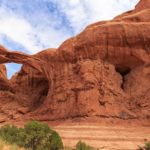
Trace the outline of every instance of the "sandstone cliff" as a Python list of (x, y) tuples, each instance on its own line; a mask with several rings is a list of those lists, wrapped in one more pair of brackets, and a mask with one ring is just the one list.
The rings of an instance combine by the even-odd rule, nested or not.
[(57, 49), (48, 49), (34, 55), (28, 55), (18, 52), (11, 52), (0, 46), (0, 64), (13, 62), (23, 64), (23, 66), (19, 72), (13, 76), (11, 80), (6, 79), (6, 71), (4, 65), (0, 65), (0, 117), (2, 121), (16, 120), (28, 118), (33, 118), (46, 121), (53, 120), (95, 117), (101, 119), (101, 118), (127, 120), (147, 120), (150, 124), (150, 0), (141, 0), (134, 10), (130, 11), (118, 16), (112, 20), (99, 22), (90, 25), (82, 32), (78, 35), (66, 41)]

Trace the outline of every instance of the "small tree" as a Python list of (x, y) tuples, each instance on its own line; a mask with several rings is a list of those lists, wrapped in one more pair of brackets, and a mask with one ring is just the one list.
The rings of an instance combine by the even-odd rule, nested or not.
[(61, 139), (59, 135), (56, 131), (52, 131), (51, 135), (48, 140), (48, 143), (51, 149), (49, 149), (49, 150), (53, 149), (51, 150), (59, 150), (63, 148), (63, 144)]
[(76, 150), (94, 150), (91, 146), (87, 145), (85, 145), (87, 144), (81, 141), (79, 141), (76, 145)]
[(33, 149), (31, 150), (59, 150), (63, 148), (63, 144), (61, 139), (59, 135), (56, 131), (54, 131), (47, 126), (49, 125), (46, 125), (46, 124), (35, 121), (30, 121), (32, 122), (27, 123), (24, 128), (25, 134), (26, 134), (25, 143), (26, 147), (31, 148)]
[(17, 128), (16, 126), (8, 125), (3, 126), (0, 130), (0, 137), (4, 140), (11, 144), (14, 143), (20, 146), (34, 150), (58, 150), (63, 149), (63, 144), (61, 139), (58, 133), (55, 131), (49, 128), (49, 126), (43, 123), (41, 123), (37, 121), (31, 121), (26, 124), (25, 124), (24, 128)]
[(32, 150), (36, 150), (39, 144), (40, 145), (41, 145), (43, 141), (47, 136), (50, 132), (50, 128), (45, 124), (35, 121), (30, 121), (32, 122), (27, 123), (24, 128), (24, 132), (26, 133), (25, 141), (25, 145), (30, 148), (32, 148)]

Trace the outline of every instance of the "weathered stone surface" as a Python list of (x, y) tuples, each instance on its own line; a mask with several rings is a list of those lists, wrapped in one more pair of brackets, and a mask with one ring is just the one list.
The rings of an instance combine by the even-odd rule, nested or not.
[[(109, 21), (98, 22), (88, 26), (85, 30), (75, 37), (67, 40), (57, 49), (47, 49), (35, 55), (29, 55), (18, 52), (11, 52), (0, 46), (0, 63), (12, 62), (24, 64), (19, 72), (13, 76), (10, 81), (6, 78), (4, 65), (1, 66), (0, 78), (6, 81), (12, 90), (0, 91), (0, 103), (3, 103), (0, 108), (1, 109), (0, 116), (8, 116), (9, 120), (31, 118), (48, 121), (53, 120), (94, 117), (101, 118), (112, 119), (129, 120), (144, 119), (150, 123), (150, 62), (150, 0), (143, 0), (136, 6), (135, 10), (125, 13)], [(3, 83), (1, 80), (0, 85), (2, 87)]]

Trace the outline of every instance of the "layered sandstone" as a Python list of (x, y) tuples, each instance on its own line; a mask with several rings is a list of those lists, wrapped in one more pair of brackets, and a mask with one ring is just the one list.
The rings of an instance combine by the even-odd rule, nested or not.
[[(66, 41), (57, 49), (48, 49), (34, 55), (28, 55), (18, 52), (11, 52), (0, 46), (0, 63), (12, 62), (24, 64), (19, 72), (13, 76), (9, 82), (7, 78), (6, 79), (4, 66), (2, 66), (0, 77), (3, 80), (10, 86), (12, 90), (6, 89), (0, 96), (0, 103), (4, 103), (0, 108), (2, 110), (1, 117), (5, 116), (8, 120), (35, 118), (35, 119), (48, 121), (53, 120), (80, 118), (86, 118), (95, 117), (101, 119), (101, 118), (127, 120), (145, 120), (150, 123), (150, 51), (150, 0), (141, 0), (134, 10), (123, 14), (109, 21), (98, 22), (88, 26), (85, 30), (78, 35)], [(3, 81), (0, 82), (1, 88), (3, 85)], [(10, 106), (10, 100), (11, 102), (11, 109), (7, 107)], [(8, 91), (11, 98), (8, 95)]]

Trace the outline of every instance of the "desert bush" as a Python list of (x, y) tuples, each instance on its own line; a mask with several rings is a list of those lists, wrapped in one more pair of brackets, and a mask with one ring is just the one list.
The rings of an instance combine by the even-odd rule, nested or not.
[(63, 144), (61, 139), (58, 133), (55, 131), (49, 128), (48, 125), (35, 121), (30, 121), (32, 122), (27, 123), (24, 128), (26, 135), (25, 142), (25, 146), (31, 148), (33, 149), (31, 150), (59, 150), (63, 148)]
[(5, 141), (1, 139), (0, 140), (0, 150), (25, 150), (23, 149), (22, 149), (16, 145), (14, 144), (9, 144)]
[(12, 144), (13, 143), (14, 143), (25, 148), (27, 148), (33, 150), (58, 150), (63, 149), (63, 144), (61, 139), (58, 133), (55, 131), (49, 128), (49, 126), (43, 123), (41, 123), (37, 121), (31, 121), (26, 124), (25, 124), (24, 128), (18, 128), (15, 126), (11, 125), (7, 125), (3, 126), (0, 130), (0, 137), (4, 140)]
[(93, 150), (95, 149), (85, 143), (81, 141), (79, 141), (76, 145), (76, 150)]
[(19, 139), (19, 131), (17, 127), (13, 125), (3, 125), (5, 126), (1, 127), (0, 132), (0, 137), (4, 140), (12, 144), (13, 143), (17, 143)]
[(150, 150), (150, 142), (147, 143), (146, 142), (144, 147), (139, 147), (138, 150)]
[(0, 139), (0, 150), (3, 150), (4, 146), (4, 144), (5, 144), (3, 140)]

